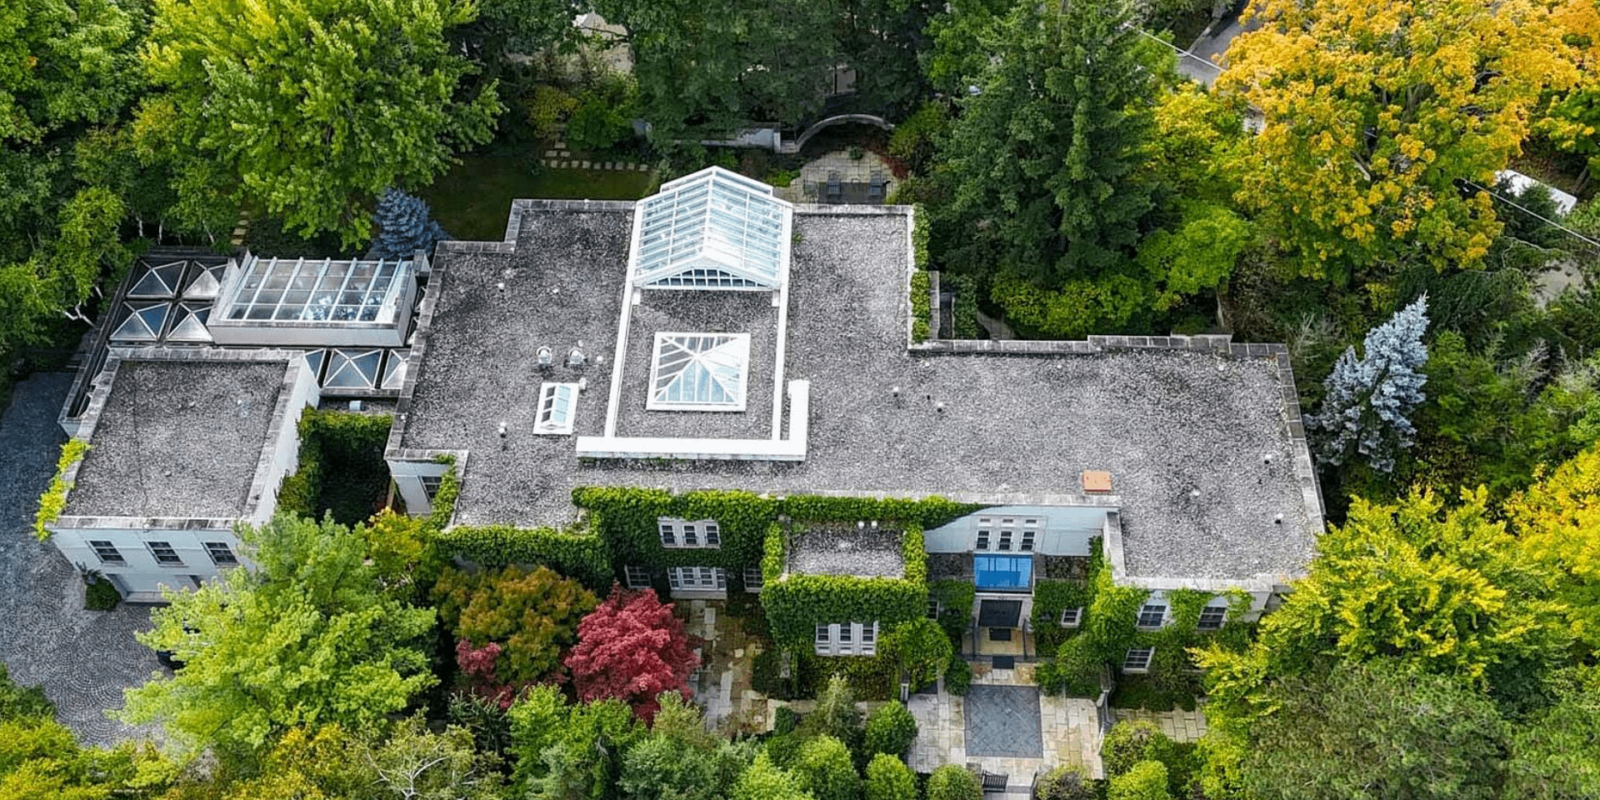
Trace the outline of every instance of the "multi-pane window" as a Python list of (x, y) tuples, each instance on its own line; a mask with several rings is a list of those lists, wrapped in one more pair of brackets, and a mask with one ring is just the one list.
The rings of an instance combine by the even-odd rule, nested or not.
[(238, 564), (237, 558), (227, 543), (223, 542), (207, 542), (203, 545), (216, 566), (230, 566)]
[(164, 541), (147, 541), (147, 546), (153, 556), (159, 564), (181, 566), (183, 561), (169, 543)]
[(1223, 606), (1207, 606), (1201, 610), (1196, 629), (1205, 631), (1212, 630), (1217, 630), (1221, 628), (1226, 618), (1227, 608)]
[(816, 626), (814, 648), (817, 655), (873, 655), (876, 651), (877, 622), (872, 623), (846, 623), (829, 625), (821, 624)]
[(126, 560), (112, 543), (108, 541), (97, 540), (88, 542), (94, 550), (101, 563), (109, 565), (126, 565)]
[(1137, 623), (1137, 627), (1150, 629), (1159, 628), (1163, 626), (1166, 610), (1166, 605), (1158, 603), (1146, 603), (1140, 610)]
[(1024, 552), (1029, 552), (1033, 551), (1035, 546), (1039, 520), (1035, 519), (1024, 519), (1024, 527), (1021, 534), (1021, 542), (1018, 550)]
[(625, 566), (625, 578), (627, 586), (630, 590), (640, 590), (652, 587), (649, 573), (646, 568), (632, 565)]
[(937, 619), (941, 610), (941, 605), (938, 600), (930, 597), (928, 604), (928, 616), (932, 619)]
[(541, 389), (534, 430), (536, 434), (563, 435), (573, 433), (575, 403), (579, 392), (579, 386), (575, 383), (543, 383)]
[(691, 567), (673, 567), (668, 569), (669, 586), (675, 591), (726, 591), (726, 572), (722, 567)]
[(1076, 628), (1080, 626), (1082, 619), (1083, 611), (1082, 607), (1071, 608), (1063, 609), (1059, 621), (1059, 625), (1064, 628)]
[(672, 548), (720, 548), (720, 527), (715, 520), (697, 520), (691, 521), (674, 518), (660, 517), (658, 521), (658, 528), (662, 546)]
[(990, 550), (991, 536), (992, 520), (988, 518), (980, 518), (978, 522), (976, 549), (982, 551)]
[(1124, 672), (1147, 672), (1153, 657), (1154, 648), (1134, 648), (1127, 651), (1122, 668)]
[(760, 567), (746, 567), (743, 572), (744, 578), (745, 591), (753, 593), (759, 593), (762, 589), (764, 585), (764, 577)]
[(1011, 551), (1013, 543), (1014, 530), (1008, 527), (1001, 529), (999, 533), (998, 546), (998, 550), (1003, 551)]
[(436, 497), (442, 485), (443, 476), (421, 476), (419, 479), (428, 502), (432, 503)]

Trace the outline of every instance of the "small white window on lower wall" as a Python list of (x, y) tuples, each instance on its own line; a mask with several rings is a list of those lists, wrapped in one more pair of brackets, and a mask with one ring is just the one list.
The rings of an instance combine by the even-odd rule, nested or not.
[(816, 625), (815, 654), (827, 656), (875, 655), (876, 649), (878, 623), (860, 623), (822, 624)]
[(1196, 626), (1199, 631), (1212, 631), (1219, 630), (1224, 624), (1228, 610), (1227, 606), (1205, 606), (1201, 612)]
[(1132, 648), (1127, 651), (1121, 670), (1126, 673), (1147, 673), (1153, 657), (1154, 648)]
[(652, 586), (648, 570), (643, 567), (629, 565), (625, 567), (625, 576), (627, 588), (631, 590), (640, 590), (648, 588)]
[(1059, 625), (1063, 628), (1074, 629), (1080, 627), (1084, 609), (1081, 607), (1062, 609), (1059, 621)]
[(692, 567), (673, 567), (668, 569), (669, 585), (673, 591), (726, 591), (726, 571), (719, 567)]

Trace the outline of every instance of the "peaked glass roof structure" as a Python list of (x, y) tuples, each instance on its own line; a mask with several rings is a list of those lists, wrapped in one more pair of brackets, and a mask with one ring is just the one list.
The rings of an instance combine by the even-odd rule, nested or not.
[(288, 320), (326, 323), (392, 321), (396, 312), (394, 305), (403, 279), (409, 277), (413, 264), (405, 260), (345, 261), (304, 259), (252, 258), (242, 268), (242, 276), (225, 305), (218, 306), (228, 320)]
[(742, 411), (745, 406), (745, 375), (749, 358), (750, 334), (657, 333), (647, 409), (669, 410)]
[(153, 265), (141, 276), (136, 281), (126, 295), (131, 298), (170, 298), (175, 296), (184, 272), (185, 262), (178, 261), (159, 265)]
[(379, 369), (382, 351), (377, 349), (362, 351), (357, 350), (333, 349), (326, 374), (322, 384), (323, 389), (344, 389), (369, 390), (376, 387), (379, 377)]
[(148, 303), (125, 302), (122, 320), (111, 334), (112, 341), (152, 342), (160, 339), (171, 305), (165, 302)]
[(774, 197), (772, 187), (715, 166), (664, 184), (658, 193), (637, 203), (639, 216), (632, 248), (633, 284), (646, 288), (780, 289), (787, 276), (792, 205)]

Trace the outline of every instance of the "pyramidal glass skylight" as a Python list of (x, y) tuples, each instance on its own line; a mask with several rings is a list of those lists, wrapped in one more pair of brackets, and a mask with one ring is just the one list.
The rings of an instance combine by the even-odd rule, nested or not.
[(788, 242), (792, 206), (774, 197), (772, 187), (714, 166), (663, 185), (658, 193), (638, 203), (640, 218), (633, 247), (634, 285), (650, 288), (777, 289), (783, 284), (788, 268)]
[(746, 375), (749, 358), (750, 334), (657, 333), (647, 409), (659, 410), (743, 411), (746, 399)]

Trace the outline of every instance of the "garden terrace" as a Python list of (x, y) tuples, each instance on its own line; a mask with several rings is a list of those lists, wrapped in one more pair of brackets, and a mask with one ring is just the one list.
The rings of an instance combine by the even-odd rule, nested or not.
[(847, 527), (810, 528), (793, 534), (788, 550), (788, 569), (791, 573), (899, 578), (905, 576), (905, 559), (902, 548), (902, 532), (882, 529)]
[[(936, 495), (981, 504), (1100, 505), (1119, 511), (1120, 573), (1131, 577), (1278, 581), (1301, 573), (1322, 524), (1287, 359), (1275, 345), (1229, 345), (1225, 338), (1132, 337), (1068, 343), (935, 341), (909, 348), (910, 208), (796, 206), (788, 294), (705, 293), (715, 317), (692, 320), (711, 332), (756, 330), (770, 318), (756, 303), (787, 297), (781, 383), (806, 380), (810, 387), (809, 431), (802, 462), (578, 458), (572, 437), (534, 434), (541, 382), (584, 382), (572, 416), (575, 436), (603, 436), (611, 394), (618, 394), (620, 426), (700, 424), (650, 419), (684, 412), (647, 410), (638, 390), (642, 370), (630, 348), (620, 371), (612, 364), (624, 302), (632, 303), (629, 340), (678, 326), (685, 293), (669, 298), (625, 291), (633, 205), (619, 202), (517, 201), (504, 243), (445, 243), (437, 253), (387, 459), (422, 464), (443, 453), (463, 454), (456, 523), (566, 526), (579, 518), (570, 491), (582, 487), (641, 487), (674, 491), (738, 489), (762, 494), (909, 497)], [(752, 394), (745, 411), (713, 414), (729, 436), (748, 437), (774, 414)], [(1112, 474), (1112, 496), (1085, 497), (1079, 476), (1090, 469)], [(556, 362), (548, 371), (535, 366), (539, 347), (552, 347)], [(589, 356), (580, 368), (562, 363), (573, 346)], [(778, 428), (794, 429), (793, 403), (785, 403)], [(750, 369), (751, 381), (775, 385), (772, 374)]]

